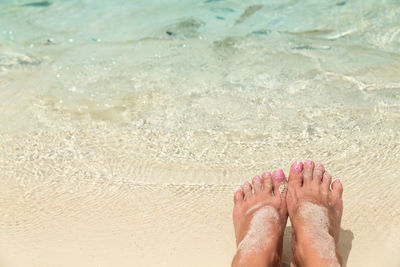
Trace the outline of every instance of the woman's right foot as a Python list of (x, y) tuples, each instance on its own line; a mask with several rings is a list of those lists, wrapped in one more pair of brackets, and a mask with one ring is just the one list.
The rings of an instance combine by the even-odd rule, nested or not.
[(306, 161), (304, 165), (301, 161), (297, 161), (292, 165), (289, 177), (289, 187), (287, 197), (287, 204), (289, 216), (293, 227), (292, 248), (292, 266), (341, 266), (341, 257), (337, 248), (339, 237), (341, 217), (343, 208), (342, 197), (343, 187), (339, 180), (333, 181), (331, 190), (331, 177), (325, 170), (322, 164), (315, 164), (311, 161)]

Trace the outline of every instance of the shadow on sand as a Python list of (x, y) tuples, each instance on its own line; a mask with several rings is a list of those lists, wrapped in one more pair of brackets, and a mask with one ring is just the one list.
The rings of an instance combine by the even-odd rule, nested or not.
[[(347, 266), (347, 262), (352, 246), (352, 242), (354, 238), (354, 235), (352, 231), (341, 228), (340, 234), (339, 245), (339, 250), (342, 256), (343, 260), (343, 266)], [(290, 266), (291, 256), (291, 244), (292, 228), (293, 227), (289, 226), (285, 229), (284, 241), (283, 250), (283, 262), (282, 267), (288, 267)]]

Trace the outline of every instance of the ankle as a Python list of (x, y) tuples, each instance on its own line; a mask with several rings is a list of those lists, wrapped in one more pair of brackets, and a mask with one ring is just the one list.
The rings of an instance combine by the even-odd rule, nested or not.
[(237, 252), (233, 259), (232, 263), (232, 267), (249, 266), (272, 266), (270, 267), (276, 266), (280, 266), (281, 264), (281, 256), (280, 258), (281, 253), (276, 249), (272, 250), (258, 251), (246, 252), (248, 253), (238, 250)]
[(341, 266), (342, 259), (335, 240), (329, 233), (325, 233), (318, 236), (311, 236), (307, 234), (296, 234), (297, 248), (294, 257), (299, 266)]

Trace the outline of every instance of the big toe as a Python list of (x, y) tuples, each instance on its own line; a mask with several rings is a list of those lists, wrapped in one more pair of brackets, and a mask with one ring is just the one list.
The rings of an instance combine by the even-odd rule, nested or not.
[(295, 161), (292, 165), (290, 170), (289, 177), (289, 184), (290, 186), (301, 187), (303, 183), (303, 163), (300, 161)]

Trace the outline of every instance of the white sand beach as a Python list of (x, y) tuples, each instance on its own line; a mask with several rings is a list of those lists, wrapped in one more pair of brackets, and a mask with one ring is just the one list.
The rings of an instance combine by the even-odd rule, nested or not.
[[(261, 172), (282, 168), (287, 175), (292, 161), (309, 159), (323, 163), (334, 178), (340, 178), (344, 188), (344, 209), (339, 247), (347, 267), (400, 266), (400, 101), (399, 8), (393, 1), (364, 1), (317, 3), (313, 1), (268, 3), (231, 1), (171, 1), (167, 3), (142, 1), (48, 1), (27, 5), (29, 1), (1, 1), (0, 14), (0, 266), (229, 266), (236, 249), (231, 215), (234, 189)], [(290, 264), (290, 223), (285, 231), (284, 264)]]

